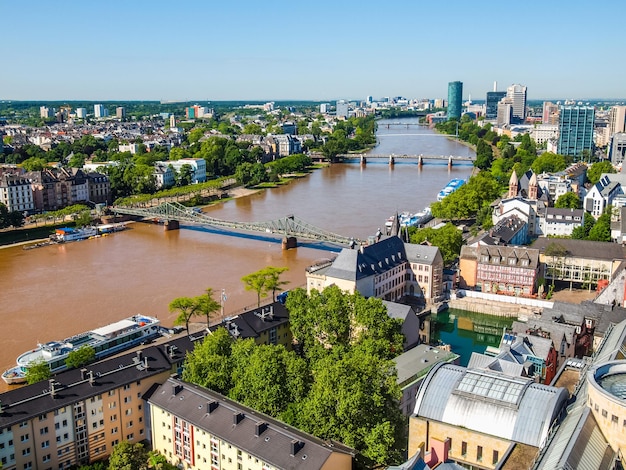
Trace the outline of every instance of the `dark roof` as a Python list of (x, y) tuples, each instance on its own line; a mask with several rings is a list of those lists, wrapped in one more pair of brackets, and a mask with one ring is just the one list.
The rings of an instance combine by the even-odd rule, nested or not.
[[(492, 264), (511, 266), (516, 266), (523, 267), (527, 269), (536, 269), (539, 264), (539, 251), (531, 248), (508, 246), (501, 246), (499, 245), (493, 246), (482, 245), (477, 247), (468, 247), (468, 250), (462, 250), (461, 255), (469, 252), (473, 249), (480, 264)], [(486, 262), (482, 261), (481, 257), (486, 255), (490, 259)], [(528, 260), (527, 264), (522, 263), (523, 260)], [(495, 258), (499, 258), (499, 262), (495, 262)]]
[[(0, 429), (31, 418), (112, 390), (133, 382), (143, 380), (172, 369), (173, 365), (183, 360), (187, 351), (192, 349), (194, 343), (186, 336), (169, 342), (167, 345), (158, 345), (148, 346), (142, 349), (142, 361), (137, 361), (138, 352), (133, 352), (120, 356), (107, 359), (85, 367), (88, 371), (85, 375), (78, 368), (62, 372), (53, 377), (54, 381), (55, 397), (51, 393), (51, 382), (45, 381), (26, 386), (0, 394), (0, 401), (2, 408), (0, 415)], [(93, 372), (94, 382), (90, 384), (89, 371)], [(166, 351), (166, 346), (176, 347)]]
[[(553, 223), (576, 224), (581, 224), (584, 216), (584, 210), (580, 209), (562, 208), (546, 207), (545, 214), (546, 222)], [(576, 216), (581, 220), (573, 220)]]
[(490, 231), (490, 236), (501, 241), (505, 244), (508, 244), (519, 232), (523, 230), (527, 223), (515, 214), (513, 214), (500, 220)]
[(539, 237), (531, 246), (543, 253), (550, 244), (555, 243), (561, 246), (567, 250), (569, 256), (590, 259), (607, 260), (611, 261), (619, 259), (624, 259), (626, 256), (626, 249), (619, 244), (608, 242), (601, 242), (584, 240), (568, 239), (554, 239), (543, 237)]
[(285, 306), (279, 302), (272, 303), (238, 315), (224, 319), (220, 324), (211, 326), (210, 331), (214, 332), (217, 328), (226, 327), (233, 337), (242, 339), (251, 338), (256, 338), (265, 331), (289, 322), (289, 313)]
[[(149, 397), (148, 402), (171, 413), (250, 454), (257, 456), (275, 467), (285, 469), (298, 469), (321, 468), (333, 452), (355, 455), (353, 450), (337, 442), (324, 441), (250, 408), (233, 401), (214, 391), (181, 381), (175, 378), (170, 378)], [(292, 447), (296, 443), (296, 450)]]
[(591, 319), (595, 320), (595, 328), (594, 335), (596, 336), (605, 334), (611, 324), (616, 324), (626, 318), (626, 308), (616, 306), (599, 304), (592, 301), (584, 301), (578, 304), (555, 301), (552, 308), (544, 308), (543, 313), (544, 317), (551, 318), (555, 321), (568, 323), (574, 325), (581, 325), (585, 319)]

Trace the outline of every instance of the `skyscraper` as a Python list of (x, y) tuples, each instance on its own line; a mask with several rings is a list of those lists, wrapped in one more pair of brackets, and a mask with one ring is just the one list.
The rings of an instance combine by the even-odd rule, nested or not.
[(336, 103), (336, 116), (338, 117), (342, 117), (347, 118), (349, 114), (348, 102), (344, 100), (338, 100)]
[(462, 107), (462, 90), (463, 86), (462, 82), (458, 81), (449, 82), (448, 87), (448, 98), (447, 119), (460, 119), (461, 115)]
[(614, 106), (610, 108), (609, 117), (609, 133), (611, 136), (616, 133), (622, 133), (626, 131), (626, 106)]
[(526, 105), (527, 90), (526, 86), (518, 85), (520, 84), (513, 84), (507, 88), (507, 92), (506, 96), (512, 100), (513, 112), (513, 118), (512, 123), (523, 123), (525, 119)]
[(586, 150), (590, 155), (594, 148), (594, 132), (595, 108), (587, 106), (564, 106), (560, 109), (559, 128), (559, 137), (557, 150), (557, 154), (581, 157)]
[(486, 106), (485, 119), (497, 119), (497, 114), (498, 104), (501, 99), (505, 97), (507, 93), (504, 91), (493, 91), (487, 92), (486, 97)]
[(106, 110), (102, 104), (95, 104), (94, 107), (94, 117), (97, 118), (101, 118), (106, 116)]

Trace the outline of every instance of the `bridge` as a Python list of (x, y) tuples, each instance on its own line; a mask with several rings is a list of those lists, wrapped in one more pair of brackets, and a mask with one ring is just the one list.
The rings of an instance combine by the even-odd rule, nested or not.
[(343, 160), (353, 160), (358, 159), (362, 165), (366, 164), (367, 160), (376, 159), (384, 159), (388, 161), (389, 165), (393, 165), (398, 159), (403, 160), (417, 160), (417, 165), (422, 166), (425, 160), (446, 161), (449, 167), (453, 166), (454, 162), (474, 162), (475, 158), (474, 156), (434, 155), (410, 155), (380, 154), (341, 154), (337, 156)]
[(157, 206), (143, 207), (113, 206), (111, 210), (117, 214), (131, 215), (145, 218), (161, 220), (165, 222), (166, 230), (178, 230), (180, 221), (193, 224), (206, 225), (235, 230), (280, 235), (284, 236), (283, 243), (284, 249), (297, 247), (297, 238), (309, 240), (326, 242), (353, 247), (360, 243), (358, 239), (350, 238), (327, 231), (306, 222), (293, 215), (266, 222), (236, 222), (217, 219), (174, 202), (167, 202)]

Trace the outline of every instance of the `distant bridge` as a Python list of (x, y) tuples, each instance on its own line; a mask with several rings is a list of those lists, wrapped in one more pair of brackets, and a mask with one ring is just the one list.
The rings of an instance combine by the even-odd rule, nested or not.
[(341, 154), (337, 156), (343, 160), (359, 160), (363, 164), (372, 159), (383, 159), (388, 160), (391, 165), (398, 159), (405, 160), (417, 160), (418, 165), (422, 165), (425, 160), (447, 161), (448, 165), (452, 166), (454, 162), (474, 162), (475, 156), (436, 155), (415, 155), (375, 154)]
[(177, 229), (180, 221), (194, 224), (218, 227), (243, 231), (260, 232), (268, 234), (277, 234), (293, 240), (287, 248), (295, 247), (296, 238), (334, 243), (341, 245), (354, 246), (359, 243), (359, 240), (332, 233), (308, 223), (292, 215), (266, 222), (235, 222), (216, 219), (175, 202), (168, 202), (157, 206), (143, 207), (113, 206), (112, 211), (117, 214), (123, 214), (161, 220), (171, 223), (170, 229)]

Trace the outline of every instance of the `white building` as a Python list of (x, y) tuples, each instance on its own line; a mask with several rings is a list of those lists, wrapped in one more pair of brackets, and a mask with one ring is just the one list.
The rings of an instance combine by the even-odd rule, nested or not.
[(108, 110), (101, 104), (95, 104), (94, 107), (94, 117), (97, 118), (102, 118), (108, 116)]
[(520, 122), (524, 122), (525, 118), (526, 110), (526, 105), (527, 87), (518, 84), (514, 84), (507, 88), (507, 98), (512, 99), (512, 115), (515, 121)]
[(76, 111), (76, 117), (82, 119), (83, 119), (86, 117), (87, 111), (86, 113), (86, 108), (77, 108)]
[(558, 124), (541, 124), (532, 128), (530, 132), (530, 137), (538, 144), (542, 144), (552, 139), (558, 139), (558, 132), (559, 128)]
[(601, 177), (600, 181), (593, 186), (587, 193), (583, 201), (583, 207), (586, 211), (591, 213), (596, 219), (601, 215), (607, 207), (613, 203), (613, 199), (618, 195), (623, 194), (622, 188), (620, 183), (616, 181), (611, 181), (606, 174)]
[(46, 119), (50, 118), (54, 113), (54, 109), (49, 108), (45, 106), (41, 106), (40, 109), (40, 117)]
[(511, 124), (513, 117), (513, 103), (512, 99), (506, 97), (501, 99), (497, 106), (497, 118), (496, 123), (497, 127), (509, 126)]
[(338, 100), (336, 103), (336, 116), (338, 117), (342, 117), (347, 118), (349, 114), (349, 106), (347, 101), (343, 100)]
[(612, 106), (609, 112), (609, 137), (617, 133), (621, 133), (626, 132), (626, 106)]
[(609, 150), (609, 158), (612, 164), (615, 166), (622, 164), (623, 169), (623, 163), (626, 153), (626, 133), (620, 132), (612, 135)]
[(120, 162), (118, 161), (109, 161), (105, 162), (85, 162), (82, 169), (88, 172), (94, 172), (98, 171), (99, 168), (104, 167), (118, 166)]
[(35, 209), (33, 198), (33, 192), (31, 188), (31, 181), (18, 175), (10, 175), (6, 174), (0, 180), (0, 202), (6, 206), (9, 212), (17, 211), (22, 212), (31, 212)]
[(320, 112), (321, 114), (325, 114), (328, 113), (329, 103), (323, 103), (321, 104), (320, 105)]
[(133, 155), (137, 153), (139, 147), (138, 144), (134, 143), (128, 143), (126, 144), (120, 144), (118, 147), (120, 153), (125, 152), (129, 152)]
[(543, 236), (571, 236), (572, 232), (575, 228), (583, 225), (584, 221), (584, 210), (580, 209), (572, 209), (547, 207), (543, 215), (539, 220), (540, 225)]
[(173, 186), (175, 182), (175, 175), (173, 170), (169, 165), (159, 164), (155, 164), (154, 169), (154, 173), (156, 184), (157, 189), (166, 188)]
[(206, 181), (206, 161), (202, 159), (187, 158), (174, 161), (161, 161), (155, 162), (155, 168), (157, 164), (158, 165), (169, 166), (170, 164), (176, 172), (180, 172), (181, 168), (185, 165), (191, 166), (192, 170), (192, 183), (201, 183)]

